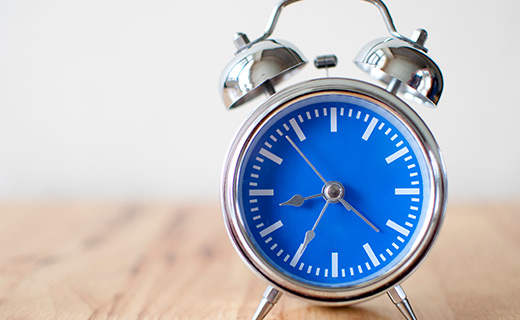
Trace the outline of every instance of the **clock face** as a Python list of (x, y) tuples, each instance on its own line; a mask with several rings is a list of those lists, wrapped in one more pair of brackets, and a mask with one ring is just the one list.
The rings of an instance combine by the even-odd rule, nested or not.
[(241, 150), (234, 178), (234, 194), (240, 228), (254, 255), (280, 277), (306, 287), (330, 290), (357, 287), (376, 282), (403, 265), (417, 247), (431, 221), (432, 184), (431, 167), (423, 147), (415, 131), (397, 114), (381, 102), (363, 93), (341, 91), (322, 91), (302, 95), (280, 105), (255, 124)]

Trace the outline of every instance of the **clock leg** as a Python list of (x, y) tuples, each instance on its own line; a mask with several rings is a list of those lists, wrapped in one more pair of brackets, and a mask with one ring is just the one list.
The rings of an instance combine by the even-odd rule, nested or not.
[(282, 294), (281, 292), (271, 286), (268, 286), (263, 296), (262, 300), (261, 300), (253, 317), (252, 320), (262, 320), (279, 300)]
[(410, 303), (407, 298), (406, 294), (400, 285), (399, 285), (386, 292), (392, 301), (407, 320), (417, 320)]

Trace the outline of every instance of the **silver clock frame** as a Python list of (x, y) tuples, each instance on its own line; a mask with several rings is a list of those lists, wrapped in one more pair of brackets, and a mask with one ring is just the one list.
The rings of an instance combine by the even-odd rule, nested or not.
[[(259, 276), (281, 291), (317, 303), (327, 305), (347, 305), (360, 302), (384, 293), (396, 286), (412, 274), (425, 258), (433, 245), (439, 233), (445, 213), (447, 198), (447, 179), (444, 163), (438, 146), (431, 132), (416, 112), (402, 100), (393, 94), (377, 86), (357, 80), (342, 78), (326, 78), (310, 80), (294, 85), (279, 92), (256, 108), (240, 128), (229, 147), (222, 173), (221, 188), (221, 202), (226, 228), (236, 250), (249, 267)], [(379, 101), (386, 110), (398, 118), (417, 140), (427, 162), (427, 167), (430, 177), (430, 198), (428, 203), (426, 220), (409, 253), (386, 273), (367, 282), (349, 287), (335, 288), (325, 288), (309, 285), (290, 278), (277, 270), (262, 257), (249, 238), (240, 211), (238, 195), (238, 177), (247, 147), (257, 133), (273, 115), (279, 112), (292, 100), (305, 95), (325, 91), (347, 91), (365, 95)]]

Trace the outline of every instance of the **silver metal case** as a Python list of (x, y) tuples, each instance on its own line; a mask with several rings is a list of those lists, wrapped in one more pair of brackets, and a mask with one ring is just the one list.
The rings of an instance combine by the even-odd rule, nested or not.
[[(383, 293), (397, 285), (410, 275), (420, 264), (426, 256), (439, 233), (443, 219), (447, 200), (447, 180), (443, 161), (436, 142), (431, 132), (419, 116), (404, 102), (396, 96), (379, 87), (360, 81), (342, 78), (327, 78), (307, 81), (293, 86), (277, 93), (253, 111), (239, 130), (232, 142), (228, 151), (222, 174), (221, 187), (221, 203), (227, 230), (238, 253), (252, 270), (280, 290), (317, 303), (329, 305), (346, 305), (362, 301)], [(305, 95), (324, 91), (345, 91), (366, 95), (378, 101), (380, 106), (398, 118), (417, 140), (427, 162), (427, 170), (430, 177), (431, 190), (426, 219), (414, 244), (403, 260), (399, 262), (386, 273), (367, 282), (354, 286), (333, 289), (313, 286), (299, 282), (284, 275), (267, 262), (258, 252), (247, 235), (239, 207), (238, 190), (238, 176), (246, 149), (259, 129), (272, 117), (283, 109), (290, 101)]]

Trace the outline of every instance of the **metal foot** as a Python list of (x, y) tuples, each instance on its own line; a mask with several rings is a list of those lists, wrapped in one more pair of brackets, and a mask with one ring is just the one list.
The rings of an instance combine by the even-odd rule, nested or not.
[(253, 317), (252, 320), (262, 320), (279, 300), (282, 294), (282, 293), (277, 290), (271, 286), (268, 286), (265, 292), (264, 292), (262, 300), (261, 300)]
[(410, 320), (417, 320), (410, 303), (407, 298), (406, 294), (400, 285), (399, 285), (391, 289), (387, 293), (392, 301), (403, 315), (405, 319)]

